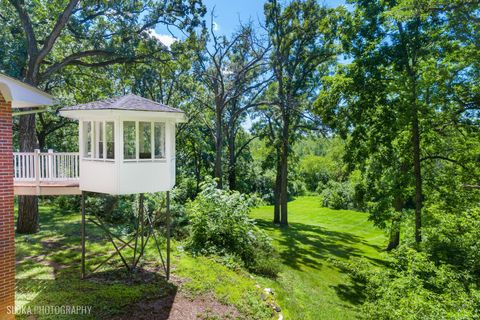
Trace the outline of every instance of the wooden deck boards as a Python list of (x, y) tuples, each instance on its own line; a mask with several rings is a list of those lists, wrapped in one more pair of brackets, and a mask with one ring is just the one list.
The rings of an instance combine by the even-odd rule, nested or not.
[(60, 180), (58, 181), (42, 181), (38, 184), (34, 181), (14, 181), (14, 191), (15, 195), (77, 195), (81, 194), (79, 187), (79, 180), (66, 180), (62, 181)]

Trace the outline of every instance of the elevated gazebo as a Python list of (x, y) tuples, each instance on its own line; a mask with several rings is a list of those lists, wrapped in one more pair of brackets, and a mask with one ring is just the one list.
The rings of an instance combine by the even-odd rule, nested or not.
[(175, 133), (176, 123), (184, 122), (184, 113), (180, 110), (134, 95), (118, 97), (64, 108), (59, 112), (63, 116), (79, 120), (80, 178), (79, 190), (117, 195), (155, 192), (171, 190), (175, 183)]
[[(100, 193), (114, 195), (139, 194), (139, 204), (136, 227), (136, 231), (130, 240), (124, 240), (112, 234), (101, 218), (97, 215), (90, 221), (103, 229), (116, 252), (98, 265), (93, 272), (103, 265), (117, 254), (129, 271), (135, 269), (143, 254), (149, 240), (153, 238), (168, 280), (170, 271), (170, 230), (169, 191), (175, 186), (175, 134), (176, 124), (184, 121), (184, 113), (180, 110), (134, 95), (129, 95), (63, 108), (59, 111), (62, 116), (79, 120), (79, 189), (82, 193), (82, 224), (81, 228), (82, 248), (82, 278), (86, 277), (85, 256), (86, 224), (85, 200), (87, 192)], [(155, 217), (145, 214), (143, 205), (144, 193), (162, 192), (166, 190), (166, 200), (167, 260), (165, 265), (155, 232)], [(133, 259), (127, 259), (122, 250), (128, 247), (133, 249)]]

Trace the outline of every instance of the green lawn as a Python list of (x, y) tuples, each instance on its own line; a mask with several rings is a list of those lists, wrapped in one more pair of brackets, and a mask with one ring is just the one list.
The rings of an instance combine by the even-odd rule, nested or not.
[[(145, 263), (141, 264), (144, 270), (133, 276), (125, 272), (119, 258), (86, 280), (80, 280), (80, 213), (64, 212), (55, 208), (43, 206), (40, 209), (40, 232), (34, 235), (16, 235), (17, 283), (16, 292), (16, 307), (34, 311), (36, 306), (50, 306), (79, 305), (92, 306), (91, 317), (66, 315), (40, 316), (39, 319), (106, 319), (118, 315), (129, 315), (129, 308), (137, 302), (159, 299), (170, 301), (178, 294), (194, 299), (203, 295), (211, 295), (222, 303), (235, 306), (245, 319), (270, 319), (272, 312), (260, 298), (261, 292), (255, 280), (242, 271), (233, 271), (218, 263), (203, 257), (195, 258), (188, 255), (177, 244), (173, 242), (172, 261), (172, 282), (168, 283), (163, 278), (157, 253), (153, 242), (147, 247)], [(106, 240), (99, 228), (90, 223), (86, 226), (89, 241), (87, 247), (87, 269), (91, 269), (115, 250)], [(16, 318), (29, 318), (24, 315)], [(205, 315), (205, 319), (214, 319)]]
[[(174, 282), (167, 283), (161, 275), (160, 268), (153, 242), (147, 249), (147, 259), (143, 265), (144, 271), (133, 276), (125, 273), (118, 259), (87, 280), (80, 280), (80, 213), (62, 211), (52, 207), (41, 206), (41, 231), (34, 235), (16, 235), (17, 275), (17, 306), (29, 307), (51, 305), (92, 305), (93, 315), (89, 318), (106, 319), (116, 315), (128, 314), (129, 308), (138, 301), (167, 298), (179, 294), (193, 299), (203, 295), (210, 295), (222, 303), (234, 306), (242, 315), (242, 319), (271, 319), (272, 311), (260, 298), (263, 288), (268, 287), (274, 289), (274, 300), (281, 308), (285, 319), (349, 319), (357, 317), (356, 306), (362, 297), (361, 288), (349, 282), (349, 277), (334, 266), (329, 258), (348, 259), (352, 257), (365, 257), (375, 264), (381, 264), (381, 252), (386, 242), (384, 235), (367, 220), (367, 214), (350, 211), (338, 211), (321, 208), (319, 197), (301, 197), (290, 203), (290, 227), (281, 229), (272, 224), (273, 208), (269, 206), (257, 208), (252, 213), (258, 224), (269, 233), (280, 253), (281, 271), (276, 280), (251, 275), (241, 270), (232, 270), (208, 258), (190, 256), (182, 250), (181, 244), (173, 243), (172, 261)], [(88, 267), (92, 267), (114, 250), (102, 235), (99, 229), (90, 223), (87, 229), (89, 240), (87, 253)], [(72, 316), (43, 316), (39, 319), (74, 319)]]
[(281, 307), (286, 319), (350, 319), (356, 317), (356, 307), (362, 298), (361, 288), (350, 282), (348, 276), (344, 274), (330, 262), (328, 258), (347, 259), (354, 257), (364, 257), (375, 264), (382, 265), (381, 252), (387, 242), (383, 232), (376, 228), (367, 219), (369, 214), (344, 210), (332, 210), (320, 207), (320, 199), (316, 197), (301, 197), (289, 203), (289, 228), (278, 228), (272, 224), (273, 210), (271, 206), (260, 207), (253, 211), (252, 216), (263, 229), (274, 239), (274, 243), (280, 252), (280, 257), (283, 264), (281, 273), (276, 281), (260, 279), (263, 285), (271, 287), (276, 295), (276, 299)]

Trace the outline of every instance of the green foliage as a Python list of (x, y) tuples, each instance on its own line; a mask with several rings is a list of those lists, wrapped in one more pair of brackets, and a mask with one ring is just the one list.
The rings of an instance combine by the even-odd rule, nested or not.
[(202, 189), (195, 200), (187, 204), (187, 211), (190, 221), (190, 236), (186, 247), (196, 254), (215, 255), (235, 257), (251, 271), (271, 276), (276, 275), (275, 265), (267, 261), (275, 258), (274, 251), (266, 234), (258, 228), (248, 215), (251, 207), (255, 205), (257, 200), (234, 191), (217, 190), (215, 181), (211, 179), (201, 185)]
[(61, 196), (49, 197), (42, 198), (41, 203), (56, 206), (60, 209), (64, 211), (71, 211), (80, 212), (81, 208), (81, 196), (62, 195)]
[(346, 166), (343, 159), (345, 154), (345, 143), (341, 138), (336, 136), (327, 138), (314, 136), (302, 138), (300, 142), (294, 148), (295, 154), (299, 161), (298, 169), (300, 177), (304, 182), (310, 192), (321, 192), (326, 186), (329, 181), (344, 181), (347, 177), (347, 173)]
[[(150, 269), (160, 268), (155, 243), (150, 241), (146, 250), (146, 263), (142, 272), (133, 274), (125, 272), (119, 258), (115, 258), (91, 276), (84, 280), (79, 278), (79, 264), (81, 251), (77, 249), (80, 242), (79, 230), (80, 213), (76, 212), (61, 211), (53, 207), (41, 206), (40, 222), (43, 228), (35, 235), (16, 235), (16, 307), (34, 308), (49, 305), (55, 306), (76, 305), (92, 306), (91, 315), (84, 316), (47, 314), (39, 315), (18, 315), (17, 319), (29, 319), (33, 317), (40, 319), (92, 319), (129, 318), (138, 303), (160, 300), (169, 307), (176, 297), (183, 297), (187, 300), (210, 296), (222, 303), (236, 307), (241, 312), (240, 319), (263, 320), (271, 319), (271, 311), (260, 298), (261, 291), (256, 288), (254, 279), (247, 273), (229, 269), (211, 259), (200, 257), (195, 258), (182, 251), (175, 241), (172, 244), (172, 261), (174, 277), (183, 281), (168, 282), (160, 275)], [(88, 224), (87, 269), (91, 270), (113, 252), (113, 248), (100, 228), (93, 224)]]
[(365, 300), (362, 306), (363, 317), (368, 319), (478, 319), (480, 315), (479, 305), (480, 301), (480, 292), (476, 286), (465, 281), (465, 274), (458, 271), (450, 265), (446, 264), (436, 265), (426, 253), (419, 252), (406, 246), (401, 246), (389, 259), (387, 268), (378, 268), (363, 260), (358, 260), (349, 263), (337, 262), (338, 266), (350, 272), (353, 281), (360, 289), (364, 296)]
[(465, 274), (472, 278), (476, 282), (480, 284), (480, 207), (476, 206), (463, 212), (453, 213), (446, 212), (437, 208), (430, 208), (429, 213), (430, 220), (425, 232), (427, 240), (424, 245), (426, 251), (430, 253), (431, 258), (437, 265), (446, 264), (450, 265), (455, 268), (460, 272)]
[(309, 155), (301, 158), (301, 173), (309, 191), (316, 191), (319, 186), (323, 186), (327, 184), (329, 180), (333, 179), (335, 169), (337, 168), (334, 162), (330, 159), (325, 157), (313, 155)]
[[(472, 49), (479, 37), (478, 29), (472, 28), (469, 21), (478, 20), (478, 3), (441, 1), (434, 3), (430, 1), (400, 1), (389, 2), (375, 1), (352, 1), (354, 8), (342, 25), (342, 45), (351, 62), (336, 66), (335, 72), (323, 78), (324, 90), (319, 93), (315, 109), (324, 122), (347, 141), (346, 159), (350, 166), (362, 171), (363, 183), (357, 187), (358, 194), (377, 226), (386, 227), (398, 225), (399, 221), (415, 217), (417, 242), (421, 241), (421, 221), (425, 222), (426, 210), (433, 199), (450, 198), (462, 184), (471, 184), (479, 179), (478, 169), (479, 149), (479, 106), (478, 102), (479, 80), (478, 50)], [(455, 210), (456, 199), (449, 206)], [(413, 208), (416, 215), (409, 215)]]
[(355, 207), (354, 200), (354, 195), (355, 191), (354, 188), (350, 182), (343, 182), (329, 181), (321, 193), (323, 206), (334, 209), (351, 209)]

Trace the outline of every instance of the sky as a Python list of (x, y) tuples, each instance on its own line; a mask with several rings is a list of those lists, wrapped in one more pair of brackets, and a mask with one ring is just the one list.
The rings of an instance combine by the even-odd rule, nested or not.
[[(207, 8), (207, 13), (205, 17), (207, 21), (207, 26), (210, 27), (211, 22), (211, 13), (214, 9), (213, 23), (216, 34), (230, 35), (236, 31), (241, 22), (247, 24), (250, 20), (256, 26), (264, 22), (263, 11), (264, 0), (202, 0)], [(167, 46), (169, 46), (175, 41), (175, 37), (181, 39), (182, 37), (180, 32), (172, 30), (173, 35), (160, 26), (149, 32)], [(346, 0), (318, 0), (328, 7), (335, 7), (345, 4)], [(243, 124), (247, 131), (251, 127), (253, 120), (249, 119)]]
[[(214, 15), (213, 20), (215, 31), (219, 34), (230, 35), (238, 29), (240, 22), (245, 23), (252, 21), (256, 27), (257, 26), (264, 21), (263, 14), (263, 10), (264, 0), (203, 0), (203, 2), (207, 8), (208, 12), (205, 17), (207, 21), (207, 25), (210, 26), (211, 22), (211, 13), (214, 9)], [(181, 38), (181, 34), (172, 30), (173, 36), (166, 30), (159, 26), (152, 35), (156, 36), (161, 41), (168, 46), (176, 39), (174, 37)], [(345, 0), (324, 0), (320, 2), (329, 7), (334, 7), (345, 4)]]
[[(253, 22), (264, 21), (263, 16), (263, 8), (265, 1), (263, 0), (203, 0), (209, 12), (215, 7), (215, 16), (214, 20), (217, 24), (218, 31), (227, 35), (233, 33), (239, 25), (239, 21), (247, 22), (251, 19)], [(325, 0), (320, 3), (324, 4), (329, 7), (335, 7), (346, 2), (343, 0)], [(206, 19), (210, 20), (210, 13)]]

